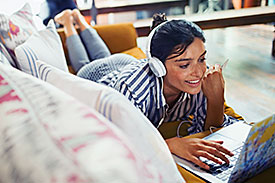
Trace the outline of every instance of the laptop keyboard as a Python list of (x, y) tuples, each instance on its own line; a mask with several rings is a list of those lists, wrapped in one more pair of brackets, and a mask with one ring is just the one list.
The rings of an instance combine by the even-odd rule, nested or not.
[(234, 156), (228, 158), (230, 162), (230, 164), (226, 164), (226, 163), (220, 165), (211, 161), (207, 159), (203, 158), (203, 162), (209, 166), (211, 168), (208, 170), (202, 169), (205, 171), (211, 174), (217, 178), (222, 180), (223, 181), (228, 180), (230, 176), (233, 169), (241, 151), (242, 146), (241, 146), (239, 147), (233, 151), (232, 151), (234, 154)]

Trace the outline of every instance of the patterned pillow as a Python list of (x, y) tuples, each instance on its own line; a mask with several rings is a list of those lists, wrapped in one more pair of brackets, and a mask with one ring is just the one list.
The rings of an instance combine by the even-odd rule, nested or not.
[(36, 67), (36, 60), (41, 60), (64, 71), (68, 72), (68, 68), (66, 62), (61, 40), (56, 30), (53, 20), (51, 20), (45, 29), (31, 35), (27, 41), (15, 49), (15, 54), (17, 58), (18, 64), (19, 69), (36, 77), (38, 77)]
[(8, 16), (4, 14), (0, 14), (0, 36), (1, 40), (7, 48), (13, 50), (19, 45), (25, 42), (29, 37), (32, 33), (36, 32), (36, 28), (33, 21), (33, 16), (32, 12), (31, 7), (28, 3), (26, 3), (23, 8), (16, 12), (10, 16)]
[(157, 168), (151, 166), (146, 162), (143, 161), (139, 154), (129, 142), (124, 134), (104, 117), (95, 111), (61, 91), (51, 85), (11, 67), (6, 66), (0, 63), (0, 140), (0, 182), (37, 182), (41, 183), (56, 182), (76, 182), (80, 183), (89, 182), (105, 183), (114, 182), (161, 182)]
[(47, 64), (41, 61), (37, 61), (37, 71), (39, 74), (39, 78), (51, 84), (77, 99), (79, 101), (85, 104), (101, 113), (125, 133), (144, 158), (154, 166), (157, 167), (162, 176), (162, 180), (165, 182), (185, 182), (177, 169), (170, 152), (165, 142), (157, 130), (143, 114), (125, 97), (122, 94), (111, 88), (76, 76), (69, 73), (66, 73), (54, 68)]

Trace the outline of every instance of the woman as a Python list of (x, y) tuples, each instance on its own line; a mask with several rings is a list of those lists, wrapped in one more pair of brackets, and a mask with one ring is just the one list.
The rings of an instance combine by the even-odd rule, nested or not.
[[(202, 31), (199, 27), (192, 23), (184, 20), (177, 20), (167, 21), (164, 16), (158, 15), (154, 16), (153, 29), (149, 36), (148, 49), (148, 54), (149, 59), (142, 60), (138, 60), (128, 55), (122, 54), (111, 55), (108, 49), (95, 30), (88, 25), (83, 17), (78, 10), (67, 10), (55, 17), (56, 21), (64, 26), (67, 47), (72, 65), (77, 72), (78, 76), (112, 87), (124, 94), (128, 99), (148, 117), (155, 127), (159, 127), (162, 122), (177, 121), (179, 120), (184, 121), (192, 117), (191, 127), (187, 130), (190, 134), (200, 132), (208, 129), (212, 126), (219, 127), (230, 124), (238, 120), (224, 114), (224, 84), (221, 67), (218, 65), (212, 67), (206, 72), (207, 69), (205, 60), (206, 52), (204, 45), (205, 39)], [(210, 141), (194, 138), (188, 139), (176, 137), (165, 140), (171, 152), (188, 160), (193, 162), (203, 168), (209, 169), (209, 166), (200, 161), (199, 157), (201, 156), (220, 164), (224, 162), (229, 163), (226, 155), (232, 156), (233, 154), (222, 146), (222, 141)], [(74, 22), (80, 27), (80, 37), (78, 36), (73, 24)]]

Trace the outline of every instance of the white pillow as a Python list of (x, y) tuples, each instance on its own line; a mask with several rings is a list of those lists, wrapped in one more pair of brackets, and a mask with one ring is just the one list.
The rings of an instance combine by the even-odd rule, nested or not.
[(6, 47), (12, 50), (14, 50), (16, 46), (17, 46), (23, 43), (28, 39), (31, 34), (37, 31), (33, 20), (33, 16), (32, 12), (31, 7), (27, 2), (21, 9), (9, 16), (5, 14), (0, 13), (0, 35), (1, 39)]
[(0, 151), (0, 182), (18, 182), (22, 183), (33, 182), (45, 183), (54, 182), (63, 183), (67, 182), (128, 183), (141, 182), (148, 183), (161, 182), (160, 175), (157, 168), (150, 166), (150, 163), (144, 161), (134, 147), (128, 140), (125, 134), (101, 115), (60, 90), (47, 83), (13, 68), (0, 63), (0, 142), (1, 146)]
[(56, 30), (53, 20), (50, 20), (49, 24), (48, 24), (46, 29), (37, 32), (30, 36), (30, 38), (23, 44), (19, 46), (15, 49), (15, 54), (19, 65), (19, 69), (36, 77), (37, 77), (36, 64), (36, 60), (42, 60), (49, 64), (62, 70), (68, 72), (68, 69), (63, 49), (61, 40)]
[(166, 143), (158, 131), (151, 123), (127, 98), (117, 91), (109, 87), (84, 79), (71, 74), (60, 71), (41, 61), (37, 61), (37, 70), (41, 79), (48, 82), (92, 108), (93, 108), (102, 114), (122, 130), (128, 137), (146, 160), (150, 162), (156, 167), (158, 167), (159, 172), (161, 173), (163, 182), (169, 183), (184, 182), (184, 181), (175, 164)]

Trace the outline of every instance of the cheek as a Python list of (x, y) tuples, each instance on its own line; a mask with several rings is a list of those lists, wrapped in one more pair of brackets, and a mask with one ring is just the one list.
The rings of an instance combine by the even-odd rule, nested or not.
[(173, 74), (177, 79), (179, 81), (185, 81), (188, 77), (190, 74), (188, 70), (184, 70), (182, 69), (178, 71), (173, 73)]
[(205, 62), (204, 64), (202, 64), (200, 68), (203, 74), (204, 73), (205, 73), (207, 69), (206, 64)]

